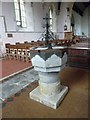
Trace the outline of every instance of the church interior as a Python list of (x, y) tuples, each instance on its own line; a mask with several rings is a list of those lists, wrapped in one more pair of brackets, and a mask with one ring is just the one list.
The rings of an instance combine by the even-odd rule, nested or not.
[(88, 98), (89, 91), (88, 87), (90, 72), (90, 37), (90, 1), (86, 2), (83, 1), (77, 2), (74, 0), (72, 2), (66, 1), (59, 1), (53, 0), (49, 1), (45, 0), (39, 0), (38, 2), (34, 0), (9, 0), (5, 1), (1, 1), (0, 4), (0, 118), (89, 118), (89, 96)]

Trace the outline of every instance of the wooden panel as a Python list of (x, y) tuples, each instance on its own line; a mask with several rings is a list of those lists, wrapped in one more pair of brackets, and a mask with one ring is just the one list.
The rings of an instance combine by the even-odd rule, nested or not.
[(64, 32), (64, 39), (72, 39), (72, 32)]
[(68, 65), (71, 66), (77, 67), (86, 68), (90, 69), (90, 57), (88, 52), (90, 51), (86, 49), (87, 50), (83, 49), (82, 50), (80, 49), (69, 49), (68, 52)]

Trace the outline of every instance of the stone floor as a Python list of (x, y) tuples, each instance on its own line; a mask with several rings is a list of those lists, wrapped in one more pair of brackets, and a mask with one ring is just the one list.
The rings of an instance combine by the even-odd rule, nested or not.
[(20, 95), (13, 96), (12, 95), (13, 99), (12, 101), (10, 97), (8, 100), (4, 105), (3, 103), (2, 113), (2, 117), (5, 118), (11, 118), (12, 120), (15, 118), (50, 118), (71, 118), (88, 118), (88, 89), (88, 79), (90, 76), (90, 71), (89, 71), (85, 69), (75, 68), (69, 67), (65, 67), (60, 73), (61, 84), (69, 87), (69, 91), (65, 98), (57, 109), (55, 110), (46, 106), (35, 101), (30, 99), (29, 97), (29, 93), (38, 86), (38, 82), (36, 81), (33, 82), (26, 87), (20, 91)]
[(3, 92), (0, 92), (0, 103), (2, 103), (2, 101), (6, 101), (4, 100), (10, 97), (10, 96), (16, 93), (27, 86), (32, 82), (36, 80), (38, 80), (38, 73), (35, 71), (34, 71), (33, 67), (32, 69), (30, 69), (26, 71), (14, 76), (10, 78), (8, 78), (8, 80), (2, 83), (0, 83), (0, 90)]

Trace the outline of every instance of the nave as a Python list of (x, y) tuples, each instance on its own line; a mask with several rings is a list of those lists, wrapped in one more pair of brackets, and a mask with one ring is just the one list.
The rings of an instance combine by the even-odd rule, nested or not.
[(88, 118), (89, 108), (89, 88), (90, 64), (90, 11), (90, 2), (75, 2), (77, 1), (69, 2), (55, 2), (47, 2), (42, 0), (39, 2), (28, 2), (25, 0), (12, 0), (12, 2), (6, 2), (0, 1), (0, 29), (0, 47), (0, 118), (35, 118)]

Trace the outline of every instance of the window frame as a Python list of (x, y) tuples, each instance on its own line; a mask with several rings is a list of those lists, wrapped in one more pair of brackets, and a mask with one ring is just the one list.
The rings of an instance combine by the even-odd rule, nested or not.
[[(27, 27), (26, 19), (25, 8), (24, 4), (24, 0), (14, 0), (14, 6), (16, 18), (16, 23), (18, 27), (25, 28)], [(17, 8), (15, 7), (17, 6)], [(15, 5), (16, 3), (16, 6)]]
[(53, 13), (51, 5), (49, 8), (49, 17), (51, 18), (50, 21), (50, 30), (53, 30)]

